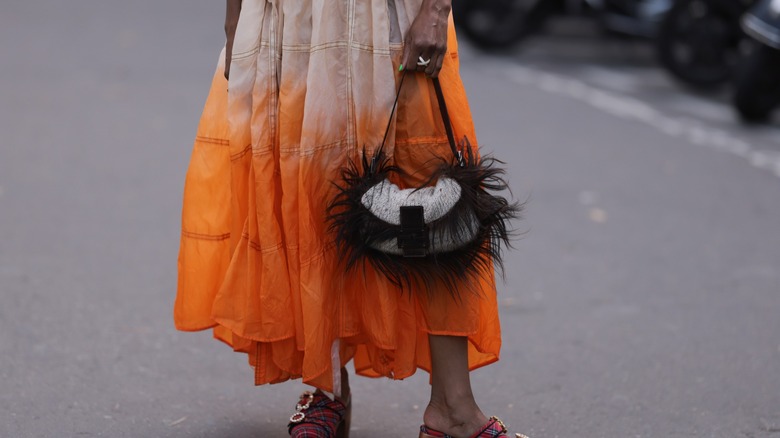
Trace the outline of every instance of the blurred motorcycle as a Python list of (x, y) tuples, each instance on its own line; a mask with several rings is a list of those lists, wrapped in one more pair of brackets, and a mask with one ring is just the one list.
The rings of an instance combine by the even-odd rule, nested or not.
[(747, 121), (759, 121), (767, 119), (772, 111), (780, 102), (780, 0), (762, 0), (752, 7), (743, 17), (741, 23), (745, 32), (757, 42), (756, 47), (746, 58), (743, 66), (738, 72), (734, 97), (734, 104), (741, 117)]
[(656, 41), (657, 56), (661, 64), (678, 79), (692, 86), (700, 88), (716, 88), (732, 79), (744, 36), (740, 28), (739, 19), (755, 0), (676, 0), (662, 21)]
[(542, 28), (550, 16), (563, 10), (564, 6), (564, 0), (461, 0), (453, 2), (453, 14), (457, 25), (472, 42), (483, 49), (498, 48), (505, 48), (513, 45)]
[(514, 45), (526, 37), (541, 30), (551, 16), (561, 13), (571, 13), (582, 10), (592, 13), (604, 29), (610, 32), (630, 36), (653, 37), (663, 16), (672, 6), (673, 0), (460, 0), (453, 2), (454, 15), (458, 25), (475, 44), (483, 48), (504, 48)]

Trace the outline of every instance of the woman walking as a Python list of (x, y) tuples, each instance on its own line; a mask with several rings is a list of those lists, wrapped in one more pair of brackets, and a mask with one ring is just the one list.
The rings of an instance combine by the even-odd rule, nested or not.
[(431, 373), (431, 396), (424, 414), (420, 437), (495, 437), (507, 434), (502, 421), (487, 417), (475, 403), (468, 372), (498, 360), (501, 343), (493, 270), (472, 278), (468, 292), (456, 299), (449, 293), (404, 292), (370, 266), (346, 271), (327, 225), (327, 205), (334, 195), (334, 183), (349, 160), (358, 160), (363, 149), (380, 145), (402, 73), (408, 72), (385, 150), (394, 164), (406, 172), (401, 184), (415, 187), (428, 179), (431, 158), (450, 152), (430, 77), (439, 78), (457, 137), (466, 137), (476, 146), (470, 112), (459, 74), (457, 47), (450, 12), (450, 0), (227, 0), (227, 42), (200, 122), (185, 186), (177, 297), (174, 315), (177, 329), (190, 331), (212, 329), (215, 337), (248, 356), (258, 385), (300, 379), (317, 390), (303, 393), (287, 426), (292, 437), (346, 437), (349, 432), (351, 397), (345, 365), (352, 360), (357, 375), (406, 379), (420, 368)]

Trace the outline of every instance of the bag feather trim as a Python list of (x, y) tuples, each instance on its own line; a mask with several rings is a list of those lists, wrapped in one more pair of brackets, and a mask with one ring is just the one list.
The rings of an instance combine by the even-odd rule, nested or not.
[[(443, 287), (451, 294), (456, 297), (477, 278), (489, 275), (493, 266), (503, 270), (502, 247), (510, 245), (512, 233), (508, 223), (520, 216), (522, 205), (508, 200), (499, 194), (508, 188), (500, 161), (491, 157), (477, 157), (465, 137), (461, 144), (462, 160), (441, 158), (440, 168), (418, 190), (424, 189), (440, 178), (450, 178), (460, 186), (460, 197), (446, 214), (425, 224), (430, 240), (425, 257), (417, 258), (404, 257), (397, 251), (386, 251), (389, 245), (397, 245), (402, 226), (384, 221), (371, 212), (364, 202), (364, 194), (379, 184), (389, 184), (388, 177), (393, 174), (402, 174), (401, 169), (392, 165), (383, 152), (368, 158), (364, 149), (359, 164), (351, 160), (342, 171), (340, 181), (334, 183), (338, 192), (327, 207), (329, 230), (333, 233), (338, 252), (348, 271), (367, 263), (401, 289), (423, 290), (430, 293)], [(460, 243), (447, 245), (441, 243), (454, 240)]]

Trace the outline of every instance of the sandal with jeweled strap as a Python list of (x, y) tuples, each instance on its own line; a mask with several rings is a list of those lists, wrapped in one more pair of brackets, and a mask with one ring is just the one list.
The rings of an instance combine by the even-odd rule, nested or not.
[[(489, 420), (479, 431), (469, 437), (472, 438), (494, 438), (507, 437), (507, 429), (504, 423), (497, 417), (493, 416)], [(430, 428), (424, 425), (423, 424), (420, 428), (419, 438), (454, 438), (449, 435)], [(528, 438), (527, 436), (517, 433), (515, 435), (516, 438)]]
[(331, 399), (319, 390), (315, 392), (306, 391), (302, 394), (296, 406), (296, 412), (291, 416), (288, 425), (288, 432), (292, 438), (348, 438), (350, 429), (351, 411), (351, 400), (343, 401), (336, 399)]

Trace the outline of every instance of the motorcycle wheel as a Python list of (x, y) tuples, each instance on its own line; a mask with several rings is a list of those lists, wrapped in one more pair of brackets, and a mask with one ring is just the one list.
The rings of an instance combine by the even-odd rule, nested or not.
[(737, 74), (736, 87), (733, 102), (738, 113), (745, 122), (760, 122), (768, 119), (772, 111), (780, 102), (780, 51), (761, 44), (745, 59), (744, 64)]
[(550, 0), (473, 0), (471, 1), (461, 2), (456, 11), (459, 15), (456, 19), (468, 38), (478, 46), (484, 49), (507, 48), (517, 43), (525, 37), (541, 28), (548, 17), (553, 13), (557, 6), (556, 1)]
[(708, 0), (677, 0), (668, 12), (661, 23), (656, 41), (656, 50), (659, 61), (668, 71), (685, 83), (698, 88), (715, 88), (729, 81), (732, 77), (742, 35), (739, 25), (739, 17), (716, 7)]

